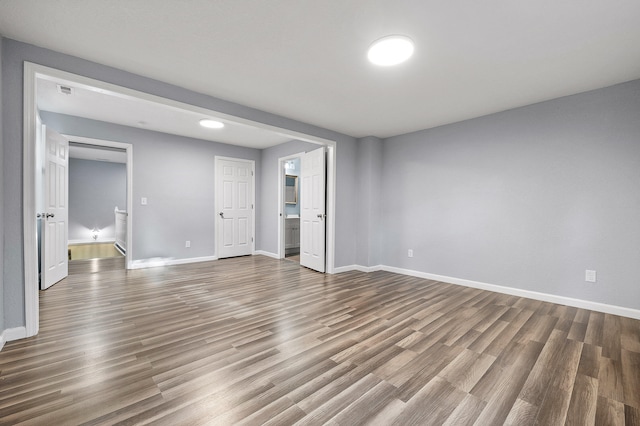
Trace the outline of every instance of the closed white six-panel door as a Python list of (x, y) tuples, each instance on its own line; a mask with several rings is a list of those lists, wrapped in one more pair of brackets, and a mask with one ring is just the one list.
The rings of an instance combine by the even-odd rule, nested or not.
[(253, 248), (253, 161), (223, 159), (217, 158), (216, 163), (217, 194), (216, 199), (218, 228), (217, 245), (217, 254), (218, 258), (232, 257), (252, 254)]

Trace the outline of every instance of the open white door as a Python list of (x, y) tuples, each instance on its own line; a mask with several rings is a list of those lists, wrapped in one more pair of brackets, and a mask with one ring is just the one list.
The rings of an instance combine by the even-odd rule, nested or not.
[(325, 272), (325, 219), (326, 215), (325, 190), (326, 173), (325, 168), (325, 146), (305, 154), (301, 158), (301, 179), (302, 183), (300, 197), (301, 208), (300, 215), (300, 264), (311, 269), (321, 272)]
[(61, 135), (46, 127), (45, 136), (44, 183), (44, 205), (45, 209), (42, 220), (42, 238), (41, 273), (40, 288), (43, 290), (60, 281), (68, 275), (68, 237), (67, 233), (68, 221), (68, 140)]
[(217, 257), (222, 258), (249, 255), (253, 253), (253, 211), (254, 161), (216, 158), (216, 201), (218, 225), (216, 229)]

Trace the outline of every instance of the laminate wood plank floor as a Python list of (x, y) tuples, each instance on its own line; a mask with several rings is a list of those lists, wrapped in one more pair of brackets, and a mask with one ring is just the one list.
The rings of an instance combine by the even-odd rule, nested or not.
[(88, 243), (86, 244), (70, 244), (68, 248), (70, 256), (70, 260), (91, 259), (124, 257), (115, 247), (113, 243)]
[(0, 353), (0, 424), (91, 425), (133, 424), (190, 425), (292, 425), (433, 425), (599, 425), (640, 425), (640, 321), (581, 309), (384, 272), (327, 275), (316, 273), (291, 262), (258, 255), (203, 263), (127, 271), (113, 264), (90, 261), (75, 269), (74, 274), (40, 294), (40, 332), (36, 337), (7, 343)]

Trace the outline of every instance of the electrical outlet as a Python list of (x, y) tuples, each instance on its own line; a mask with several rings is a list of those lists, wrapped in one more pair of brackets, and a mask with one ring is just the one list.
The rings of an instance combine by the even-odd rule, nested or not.
[(585, 281), (595, 283), (596, 281), (596, 271), (594, 270), (586, 270), (585, 273)]
[(414, 250), (410, 249), (408, 251), (408, 257), (411, 258), (413, 257), (413, 251)]
[(190, 248), (191, 244), (191, 243), (188, 239), (185, 243), (185, 247), (188, 248)]

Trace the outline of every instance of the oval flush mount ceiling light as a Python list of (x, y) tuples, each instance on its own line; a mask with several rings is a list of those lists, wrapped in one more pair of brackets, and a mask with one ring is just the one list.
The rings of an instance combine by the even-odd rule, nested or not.
[(400, 35), (390, 35), (377, 40), (370, 47), (368, 51), (368, 60), (374, 64), (382, 66), (390, 66), (399, 64), (405, 61), (411, 57), (414, 51), (414, 43), (409, 37)]
[(216, 129), (223, 128), (224, 124), (221, 122), (209, 119), (203, 119), (199, 121), (199, 123), (202, 127)]

